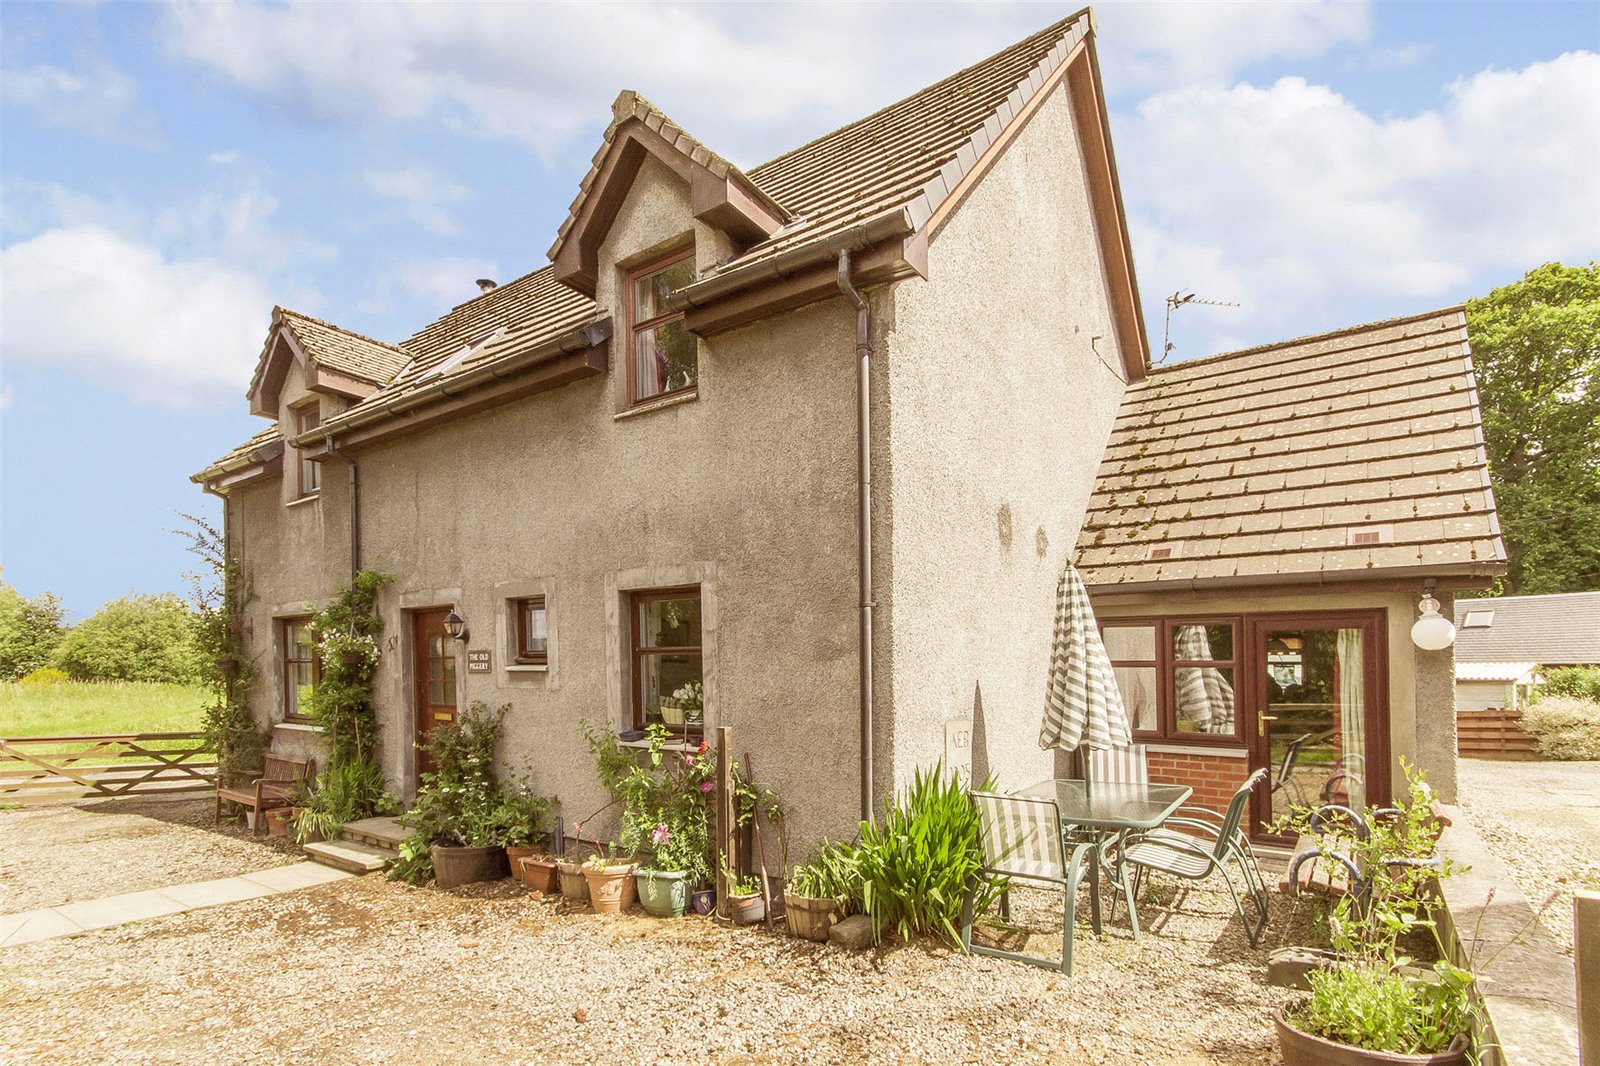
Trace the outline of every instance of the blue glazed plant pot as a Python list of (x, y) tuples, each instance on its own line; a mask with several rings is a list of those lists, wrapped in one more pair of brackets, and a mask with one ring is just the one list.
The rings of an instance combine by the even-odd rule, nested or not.
[(677, 871), (666, 871), (643, 868), (635, 872), (639, 902), (649, 914), (662, 917), (678, 917), (684, 914), (689, 904), (690, 884), (687, 873)]
[(691, 892), (691, 905), (695, 913), (703, 916), (710, 915), (716, 908), (717, 898), (715, 888)]

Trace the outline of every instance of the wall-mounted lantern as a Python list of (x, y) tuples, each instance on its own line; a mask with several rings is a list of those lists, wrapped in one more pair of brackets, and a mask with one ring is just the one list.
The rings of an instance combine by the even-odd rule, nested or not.
[(469, 631), (465, 620), (452, 609), (443, 620), (443, 625), (446, 632), (451, 638), (464, 642), (468, 639)]
[(1456, 637), (1456, 628), (1451, 620), (1440, 614), (1440, 605), (1433, 595), (1435, 580), (1429, 579), (1425, 582), (1423, 595), (1418, 605), (1419, 617), (1412, 627), (1411, 634), (1413, 642), (1418, 648), (1428, 651), (1439, 651), (1451, 647)]

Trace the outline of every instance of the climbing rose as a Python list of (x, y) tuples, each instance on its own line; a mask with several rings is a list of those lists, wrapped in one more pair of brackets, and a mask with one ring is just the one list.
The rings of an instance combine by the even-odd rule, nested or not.
[(668, 828), (665, 824), (659, 824), (652, 832), (651, 838), (654, 845), (658, 846), (666, 842), (670, 836), (670, 832)]
[(708, 779), (700, 783), (699, 790), (703, 793), (710, 793), (714, 788), (714, 782)]

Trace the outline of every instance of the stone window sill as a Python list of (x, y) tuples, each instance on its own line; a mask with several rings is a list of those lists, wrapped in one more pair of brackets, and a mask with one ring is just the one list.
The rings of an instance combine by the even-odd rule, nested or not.
[(320, 492), (313, 492), (290, 500), (286, 503), (285, 507), (296, 507), (320, 500)]
[[(662, 746), (662, 750), (678, 752), (697, 752), (701, 741), (697, 738), (691, 742), (687, 740), (672, 740), (665, 742)], [(638, 740), (618, 740), (618, 746), (626, 748), (630, 748), (643, 750), (649, 748), (649, 741), (645, 739)]]
[(698, 389), (692, 391), (666, 397), (659, 400), (647, 401), (623, 411), (618, 412), (613, 416), (614, 420), (621, 420), (653, 412), (686, 403), (698, 401)]
[(281, 721), (274, 724), (273, 729), (278, 730), (315, 733), (325, 732), (323, 727), (312, 723), (291, 721)]
[(1142, 747), (1148, 752), (1231, 758), (1246, 758), (1248, 753), (1247, 749), (1222, 746), (1198, 745), (1187, 745), (1164, 743), (1141, 743)]
[(549, 669), (548, 664), (511, 664), (503, 668), (507, 673), (528, 674), (538, 674), (547, 673)]

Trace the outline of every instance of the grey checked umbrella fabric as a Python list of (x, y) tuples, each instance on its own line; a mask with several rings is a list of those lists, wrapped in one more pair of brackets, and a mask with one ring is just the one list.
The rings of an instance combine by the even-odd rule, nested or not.
[(1126, 748), (1132, 743), (1129, 721), (1112, 668), (1092, 612), (1087, 591), (1075, 567), (1068, 565), (1059, 580), (1045, 712), (1039, 741), (1040, 747), (1066, 750)]

